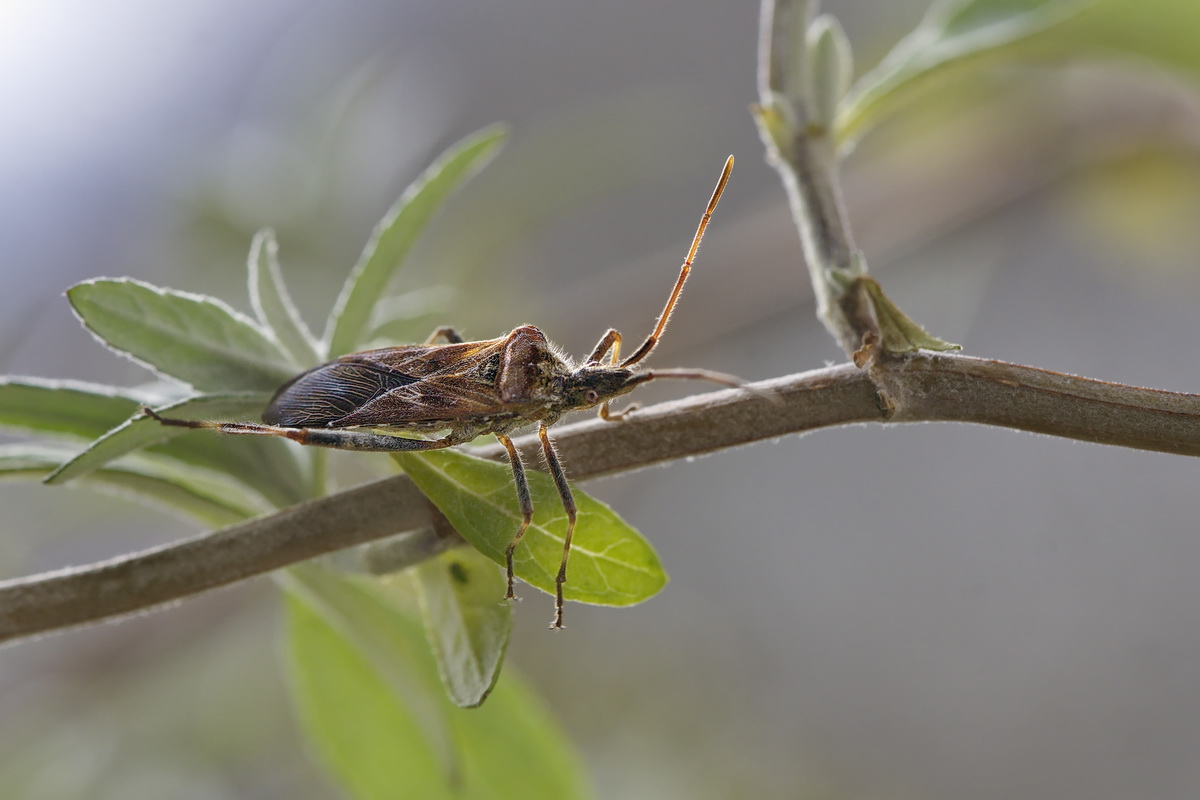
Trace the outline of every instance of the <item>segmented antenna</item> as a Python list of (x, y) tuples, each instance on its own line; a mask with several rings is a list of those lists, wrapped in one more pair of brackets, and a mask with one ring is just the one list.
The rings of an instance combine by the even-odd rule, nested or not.
[(627, 367), (637, 363), (647, 357), (657, 344), (667, 324), (687, 279), (707, 226), (729, 179), (734, 162), (732, 154), (727, 159), (718, 182), (698, 227), (673, 289), (653, 331), (636, 351), (620, 363), (620, 367)]

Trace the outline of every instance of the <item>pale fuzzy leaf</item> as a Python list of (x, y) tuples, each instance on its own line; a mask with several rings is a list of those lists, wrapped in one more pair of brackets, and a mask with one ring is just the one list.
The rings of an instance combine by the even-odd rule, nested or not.
[(493, 125), (452, 146), (427, 169), (404, 193), (375, 229), (358, 262), (351, 272), (334, 307), (327, 326), (328, 355), (331, 359), (356, 349), (367, 332), (375, 305), (422, 230), (453, 190), (486, 164), (506, 136), (503, 128)]
[(9, 376), (0, 378), (0, 426), (51, 434), (91, 439), (98, 437), (136, 412), (143, 403), (151, 402), (148, 395), (104, 385), (26, 377)]
[(838, 107), (853, 77), (853, 57), (850, 43), (838, 20), (830, 14), (823, 14), (815, 19), (809, 28), (807, 52), (811, 62), (807, 75), (810, 81), (809, 93), (812, 121), (829, 130), (834, 124)]
[(253, 240), (248, 258), (249, 290), (251, 304), (262, 327), (271, 333), (290, 357), (292, 364), (303, 370), (322, 362), (320, 346), (302, 319), (286, 287), (278, 258), (278, 245), (273, 231), (266, 229), (258, 233)]
[[(99, 440), (83, 452), (63, 451), (63, 471), (54, 475), (53, 483), (59, 483), (148, 445), (150, 452), (175, 459), (184, 464), (226, 474), (255, 489), (274, 505), (284, 507), (306, 498), (306, 478), (295, 453), (285, 442), (221, 436), (211, 432), (182, 437), (183, 429), (163, 429), (161, 425), (137, 416), (140, 407), (153, 401), (148, 394), (92, 384), (13, 377), (0, 380), (0, 426), (56, 435)], [(265, 393), (182, 401), (171, 406), (177, 413), (245, 418), (256, 418), (268, 399)]]
[(214, 298), (170, 290), (127, 279), (93, 279), (73, 286), (67, 293), (73, 309), (89, 331), (112, 349), (161, 374), (179, 379), (199, 390), (212, 392), (273, 391), (295, 374), (281, 348), (252, 321)]
[[(82, 485), (102, 491), (118, 494), (162, 506), (214, 527), (229, 525), (253, 517), (267, 510), (260, 502), (256, 502), (235, 484), (194, 470), (189, 470), (168, 459), (149, 456), (136, 456), (93, 470), (81, 480)], [(41, 481), (71, 454), (66, 448), (22, 443), (0, 446), (0, 479), (24, 479)]]
[(1194, 86), (1200, 81), (1200, 49), (1195, 45), (1200, 38), (1200, 4), (1193, 0), (1099, 0), (1076, 18), (1038, 38), (1048, 39), (1045, 45), (1101, 57), (1112, 63), (1123, 63), (1139, 71), (1149, 67), (1181, 76)]
[(858, 80), (845, 99), (838, 114), (837, 137), (840, 142), (853, 142), (888, 112), (916, 94), (933, 79), (945, 79), (978, 66), (985, 60), (990, 63), (1009, 55), (1016, 57), (1022, 54), (1020, 47), (1032, 37), (1065, 22), (1094, 4), (1096, 0), (943, 0), (933, 5), (920, 24), (897, 44), (881, 63)]
[[(139, 413), (126, 420), (103, 435), (46, 479), (46, 483), (53, 485), (64, 483), (131, 452), (181, 436), (190, 431), (185, 428), (165, 426), (150, 417)], [(264, 407), (267, 399), (264, 394), (248, 393), (229, 395), (215, 395), (193, 398), (157, 409), (165, 415), (202, 419), (218, 419), (243, 415)]]
[[(148, 446), (164, 443), (188, 433), (201, 435), (190, 437), (187, 445), (165, 451), (183, 460), (226, 471), (259, 487), (281, 480), (286, 480), (288, 489), (277, 485), (273, 493), (286, 502), (296, 502), (305, 496), (304, 483), (290, 453), (279, 446), (272, 448), (280, 455), (275, 470), (263, 470), (263, 463), (246, 464), (245, 452), (232, 449), (247, 446), (260, 447), (275, 443), (228, 442), (229, 452), (227, 460), (212, 449), (224, 446), (216, 432), (189, 430), (185, 428), (167, 427), (147, 416), (136, 415), (106, 433), (47, 478), (48, 485), (64, 483), (120, 457)], [(241, 393), (229, 395), (210, 395), (189, 399), (157, 409), (166, 415), (200, 419), (243, 419), (256, 417), (269, 399), (262, 393)], [(243, 470), (243, 466), (251, 466), (250, 472)], [(288, 460), (293, 462), (289, 469)]]

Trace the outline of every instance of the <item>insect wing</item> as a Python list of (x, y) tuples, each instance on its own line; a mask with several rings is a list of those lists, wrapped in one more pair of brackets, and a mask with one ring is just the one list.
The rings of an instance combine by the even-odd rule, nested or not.
[(298, 376), (279, 390), (263, 414), (263, 420), (268, 424), (289, 427), (322, 427), (334, 425), (337, 421), (390, 390), (414, 383), (420, 379), (392, 370), (388, 370), (370, 363), (336, 361), (315, 368)]
[(339, 419), (333, 427), (373, 426), (378, 427), (441, 423), (450, 424), (490, 416), (503, 411), (504, 405), (494, 383), (486, 382), (468, 373), (430, 377), (383, 393), (354, 412)]
[(414, 345), (366, 351), (342, 357), (339, 361), (371, 364), (419, 379), (446, 374), (463, 374), (477, 371), (490, 359), (499, 359), (501, 345), (507, 340), (501, 339), (436, 345)]
[(414, 345), (354, 353), (301, 374), (280, 389), (263, 414), (265, 423), (288, 427), (347, 427), (363, 425), (397, 425), (418, 421), (452, 421), (476, 415), (498, 403), (493, 386), (503, 339), (442, 345)]

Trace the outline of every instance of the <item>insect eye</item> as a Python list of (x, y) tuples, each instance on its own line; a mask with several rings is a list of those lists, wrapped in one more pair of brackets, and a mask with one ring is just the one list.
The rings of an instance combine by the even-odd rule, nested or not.
[(585, 393), (585, 398), (588, 403), (596, 403), (599, 399), (599, 395), (597, 391), (590, 389)]

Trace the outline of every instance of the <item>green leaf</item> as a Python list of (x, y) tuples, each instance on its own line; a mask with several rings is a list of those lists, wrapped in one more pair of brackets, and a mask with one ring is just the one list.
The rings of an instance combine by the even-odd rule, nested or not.
[(359, 345), (372, 317), (372, 310), (422, 230), (450, 193), (486, 163), (506, 136), (503, 128), (493, 125), (452, 146), (429, 167), (418, 180), (409, 186), (381, 222), (377, 225), (358, 262), (351, 272), (334, 307), (327, 326), (328, 354), (330, 358), (352, 351)]
[(133, 392), (105, 385), (12, 376), (0, 378), (0, 426), (92, 439), (99, 436), (136, 412), (149, 398)]
[[(209, 432), (184, 437), (185, 429), (166, 429), (146, 418), (133, 418), (142, 406), (152, 402), (151, 397), (102, 385), (14, 377), (0, 380), (0, 426), (99, 440), (82, 453), (65, 451), (51, 482), (58, 485), (149, 444), (150, 451), (176, 460), (184, 464), (226, 474), (251, 487), (277, 507), (293, 504), (307, 498), (306, 478), (294, 450), (282, 441), (222, 436)], [(195, 417), (256, 418), (268, 399), (267, 394), (251, 394), (184, 400), (170, 407), (175, 411)]]
[(311, 497), (309, 471), (303, 464), (296, 446), (278, 438), (224, 435), (214, 431), (193, 431), (184, 435), (151, 447), (147, 452), (169, 456), (185, 464), (226, 474), (258, 492), (273, 506), (279, 508), (293, 505)]
[(571, 800), (588, 796), (579, 763), (560, 731), (533, 696), (511, 674), (501, 678), (485, 706), (468, 710), (453, 707), (441, 691), (437, 672), (414, 608), (405, 602), (402, 578), (385, 584), (348, 577), (308, 563), (289, 570), (280, 577), (288, 591), (289, 657), (293, 694), (304, 727), (326, 765), (354, 799), (389, 800), (399, 797), (465, 800)]
[(569, 745), (565, 732), (558, 728), (551, 715), (530, 687), (518, 678), (510, 667), (499, 680), (487, 703), (476, 709), (453, 709), (451, 717), (461, 750), (464, 769), (464, 791), (456, 797), (483, 800), (583, 800), (592, 796), (579, 758)]
[[(190, 429), (165, 426), (150, 417), (137, 414), (107, 432), (46, 479), (46, 483), (51, 485), (62, 484), (118, 458), (143, 448), (170, 440), (188, 433)], [(198, 419), (213, 419), (234, 418), (252, 413), (264, 407), (267, 398), (263, 394), (246, 393), (230, 395), (212, 395), (192, 398), (156, 409), (166, 415)]]
[(420, 565), (413, 570), (428, 638), (438, 665), (440, 677), (452, 702), (459, 707), (475, 707), (482, 703), (491, 691), (499, 675), (512, 627), (512, 609), (504, 597), (506, 580), (495, 564), (475, 550), (459, 547)]
[(837, 19), (830, 14), (822, 14), (813, 21), (808, 30), (807, 55), (811, 62), (807, 75), (810, 84), (807, 90), (810, 99), (811, 121), (829, 130), (835, 122), (838, 107), (853, 77), (853, 56), (849, 40)]
[(306, 369), (323, 361), (320, 346), (302, 319), (285, 285), (278, 259), (278, 245), (273, 231), (265, 229), (257, 234), (252, 243), (248, 260), (249, 282), (249, 293), (252, 307), (262, 327), (273, 334), (295, 366)]
[(1132, 66), (1139, 69), (1151, 65), (1180, 74), (1194, 83), (1200, 79), (1200, 49), (1195, 45), (1200, 37), (1200, 4), (1192, 0), (1099, 0), (1091, 8), (1045, 35), (1049, 44), (1105, 56), (1110, 60), (1115, 56), (1132, 56)]
[(853, 142), (888, 112), (917, 94), (933, 80), (943, 80), (1001, 59), (1025, 54), (1023, 47), (1033, 37), (1065, 22), (1094, 4), (1096, 0), (943, 0), (934, 4), (917, 28), (899, 42), (880, 64), (860, 78), (847, 96), (838, 116), (837, 137), (841, 143)]
[[(517, 530), (520, 517), (510, 469), (505, 464), (483, 460), (450, 449), (421, 454), (401, 453), (394, 456), (405, 472), (473, 546), (498, 564), (504, 564), (504, 551)], [(652, 546), (605, 504), (575, 490), (578, 516), (564, 592), (565, 599), (601, 605), (622, 606), (640, 603), (657, 593), (667, 583), (666, 575)], [(533, 520), (514, 556), (514, 571), (524, 582), (553, 595), (566, 531), (566, 515), (550, 475), (531, 469), (528, 476), (535, 512)]]
[[(298, 502), (307, 496), (306, 481), (292, 450), (283, 441), (267, 441), (257, 437), (222, 436), (215, 432), (166, 427), (151, 418), (138, 415), (111, 429), (47, 478), (45, 483), (53, 485), (63, 484), (131, 452), (153, 445), (155, 451), (192, 465), (227, 473), (257, 490), (278, 507)], [(256, 418), (269, 398), (263, 393), (241, 393), (226, 395), (207, 395), (182, 401), (156, 409), (168, 416), (196, 419), (237, 419)]]
[[(86, 486), (155, 503), (213, 526), (225, 526), (253, 517), (265, 510), (231, 482), (212, 478), (196, 471), (182, 469), (176, 464), (161, 458), (138, 456), (94, 470), (86, 476), (83, 482)], [(71, 455), (65, 448), (28, 444), (0, 445), (0, 479), (26, 479), (41, 480)]]
[[(332, 608), (325, 597), (304, 595), (292, 588), (287, 597), (289, 656), (293, 695), (302, 724), (329, 771), (338, 778), (351, 797), (361, 800), (388, 800), (400, 796), (435, 799), (455, 797), (450, 788), (451, 768), (447, 762), (448, 726), (436, 697), (437, 684), (421, 684), (416, 655), (427, 646), (415, 621), (391, 614), (365, 593), (350, 586), (338, 587), (345, 598)], [(373, 627), (383, 653), (373, 658), (347, 627), (354, 612), (364, 615), (355, 625)], [(403, 679), (397, 682), (393, 675), (402, 671)]]
[(902, 353), (913, 352), (919, 349), (938, 351), (959, 350), (961, 345), (951, 343), (930, 334), (920, 325), (909, 317), (887, 297), (879, 283), (867, 275), (858, 278), (866, 290), (878, 323), (884, 349), (893, 353)]
[(446, 285), (436, 285), (400, 293), (390, 294), (380, 299), (375, 307), (371, 330), (366, 335), (364, 344), (369, 347), (376, 341), (382, 347), (390, 343), (422, 341), (439, 323), (447, 318), (459, 299), (457, 289)]
[(77, 284), (67, 294), (74, 310), (89, 331), (108, 346), (155, 371), (189, 383), (198, 390), (216, 392), (273, 391), (295, 374), (284, 352), (255, 323), (214, 298), (163, 289), (130, 279), (99, 279)]

